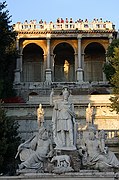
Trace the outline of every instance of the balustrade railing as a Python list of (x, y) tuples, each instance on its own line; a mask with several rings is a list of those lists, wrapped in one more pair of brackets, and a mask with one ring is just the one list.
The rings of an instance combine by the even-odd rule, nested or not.
[(107, 140), (110, 139), (118, 138), (119, 140), (119, 130), (105, 130), (107, 136)]
[(30, 22), (31, 23), (26, 22), (22, 23), (21, 22), (17, 22), (17, 23), (13, 25), (14, 30), (18, 31), (23, 30), (23, 31), (38, 30), (113, 30), (114, 28), (113, 24), (111, 23), (113, 22), (108, 21), (106, 22), (83, 22), (67, 23), (44, 23), (46, 22), (42, 23)]

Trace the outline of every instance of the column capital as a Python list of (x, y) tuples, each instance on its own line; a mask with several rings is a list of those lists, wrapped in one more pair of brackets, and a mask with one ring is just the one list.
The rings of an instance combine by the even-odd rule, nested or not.
[(46, 37), (47, 40), (50, 40), (51, 38), (51, 34), (47, 34)]
[(78, 34), (77, 39), (81, 39), (80, 40), (82, 39), (82, 34)]

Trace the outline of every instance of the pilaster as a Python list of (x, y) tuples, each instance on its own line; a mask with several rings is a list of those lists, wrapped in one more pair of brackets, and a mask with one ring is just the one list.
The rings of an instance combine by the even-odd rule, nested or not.
[(82, 63), (82, 59), (81, 55), (82, 57), (81, 52), (81, 41), (82, 35), (78, 35), (77, 40), (78, 38), (78, 63), (77, 74), (76, 72), (77, 76), (76, 77), (78, 82), (82, 82), (83, 80), (83, 74)]
[(20, 50), (19, 56), (16, 61), (16, 68), (14, 72), (14, 83), (17, 84), (15, 83), (20, 83), (21, 79), (22, 65), (22, 54), (19, 47), (19, 40), (17, 37), (16, 43), (16, 47), (19, 52)]
[(52, 75), (51, 66), (50, 53), (50, 43), (51, 35), (49, 34), (47, 34), (47, 39), (46, 37), (47, 41), (47, 61), (46, 74), (46, 81), (52, 81)]

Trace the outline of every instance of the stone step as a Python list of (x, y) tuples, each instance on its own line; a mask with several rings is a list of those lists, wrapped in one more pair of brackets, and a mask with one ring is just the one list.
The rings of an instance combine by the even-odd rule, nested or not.
[(23, 180), (28, 180), (26, 179), (31, 180), (38, 179), (38, 180), (42, 179), (47, 180), (78, 180), (76, 179), (81, 180), (93, 180), (91, 179), (98, 180), (112, 180), (119, 179), (119, 171), (118, 173), (110, 172), (99, 172), (93, 171), (93, 172), (91, 171), (89, 172), (83, 171), (76, 173), (72, 172), (74, 173), (67, 173), (58, 175), (54, 174), (44, 173), (26, 173), (21, 175), (15, 176), (0, 176), (0, 180), (12, 180), (16, 179)]

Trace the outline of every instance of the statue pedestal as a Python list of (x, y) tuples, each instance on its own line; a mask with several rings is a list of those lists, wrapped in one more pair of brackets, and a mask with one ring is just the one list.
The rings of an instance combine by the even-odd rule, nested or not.
[(82, 81), (83, 83), (83, 69), (82, 68), (78, 68), (76, 74), (77, 72), (77, 82), (81, 83)]
[(76, 147), (75, 146), (67, 147), (57, 147), (56, 145), (55, 150), (61, 151), (60, 150), (68, 151), (72, 151), (76, 150)]
[(46, 82), (51, 82), (52, 80), (52, 73), (51, 69), (46, 69)]
[(20, 69), (15, 69), (14, 74), (14, 83), (17, 83), (15, 84), (20, 83)]
[(5, 180), (5, 179), (9, 180), (13, 179), (28, 180), (26, 179), (31, 180), (36, 179), (40, 180), (40, 179), (44, 180), (48, 179), (55, 180), (78, 180), (76, 179), (81, 180), (93, 180), (91, 179), (100, 180), (111, 180), (118, 179), (119, 175), (119, 171), (118, 173), (111, 172), (107, 172), (101, 173), (103, 172), (89, 171), (83, 171), (76, 173), (74, 172), (63, 174), (58, 175), (49, 173), (27, 173), (16, 176), (1, 176), (0, 179)]
[(65, 150), (61, 149), (63, 150), (59, 149), (61, 150), (57, 149), (58, 150), (55, 149), (56, 152), (54, 152), (58, 155), (68, 155), (70, 157), (71, 161), (71, 166), (75, 172), (79, 172), (81, 167), (81, 162), (79, 158), (79, 155), (76, 149), (74, 150), (69, 150), (63, 149)]

